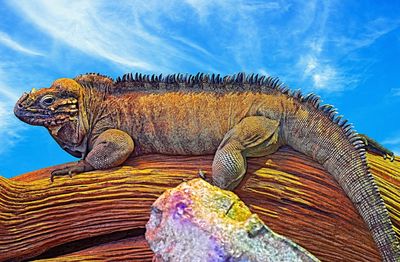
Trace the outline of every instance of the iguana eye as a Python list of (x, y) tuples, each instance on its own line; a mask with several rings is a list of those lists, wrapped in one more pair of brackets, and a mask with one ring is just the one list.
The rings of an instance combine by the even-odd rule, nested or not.
[(47, 95), (43, 97), (40, 101), (41, 105), (46, 106), (48, 106), (54, 103), (55, 99), (52, 95)]

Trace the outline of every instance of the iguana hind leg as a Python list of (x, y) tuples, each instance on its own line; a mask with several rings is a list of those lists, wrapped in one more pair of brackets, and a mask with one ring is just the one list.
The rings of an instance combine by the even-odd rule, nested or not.
[(109, 129), (100, 134), (96, 140), (91, 151), (87, 155), (84, 159), (74, 164), (69, 165), (65, 168), (53, 171), (51, 175), (51, 181), (56, 176), (71, 175), (74, 173), (79, 173), (93, 170), (106, 169), (121, 165), (129, 156), (133, 151), (134, 147), (134, 143), (131, 137), (126, 133), (120, 130), (114, 129)]
[(246, 172), (246, 157), (263, 156), (274, 152), (278, 149), (280, 145), (278, 137), (279, 131), (279, 122), (262, 116), (251, 116), (244, 119), (229, 131), (221, 142), (215, 155), (212, 167), (212, 176), (213, 184), (225, 189), (234, 189), (240, 182)]
[(385, 159), (389, 158), (391, 162), (392, 161), (393, 162), (395, 157), (393, 152), (385, 147), (375, 140), (363, 134), (359, 134), (359, 136), (363, 139), (366, 146), (368, 150), (375, 153), (380, 155)]

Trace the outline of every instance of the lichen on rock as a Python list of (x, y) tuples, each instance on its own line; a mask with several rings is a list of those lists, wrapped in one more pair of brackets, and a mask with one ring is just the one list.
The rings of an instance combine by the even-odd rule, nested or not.
[(146, 226), (146, 238), (151, 248), (155, 252), (155, 261), (319, 261), (313, 255), (290, 240), (275, 233), (264, 224), (256, 214), (252, 214), (248, 207), (233, 193), (211, 185), (202, 179), (195, 179), (184, 183), (174, 188), (166, 191), (153, 203), (150, 219)]

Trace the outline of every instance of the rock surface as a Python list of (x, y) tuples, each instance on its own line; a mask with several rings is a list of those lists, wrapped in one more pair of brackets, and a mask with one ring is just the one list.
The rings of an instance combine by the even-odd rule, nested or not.
[(293, 242), (275, 233), (264, 224), (256, 214), (252, 214), (245, 204), (233, 193), (213, 186), (201, 179), (193, 179), (163, 193), (153, 204), (150, 219), (146, 226), (146, 239), (154, 252), (156, 261), (318, 261), (313, 255)]

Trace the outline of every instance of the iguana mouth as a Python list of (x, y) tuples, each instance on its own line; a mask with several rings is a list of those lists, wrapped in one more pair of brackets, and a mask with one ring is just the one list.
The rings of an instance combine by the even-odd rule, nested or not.
[(71, 120), (69, 116), (61, 116), (53, 117), (49, 115), (31, 114), (25, 114), (21, 115), (20, 116), (19, 111), (14, 111), (16, 116), (22, 121), (32, 125), (43, 126), (47, 127), (50, 126), (55, 126), (60, 125)]

